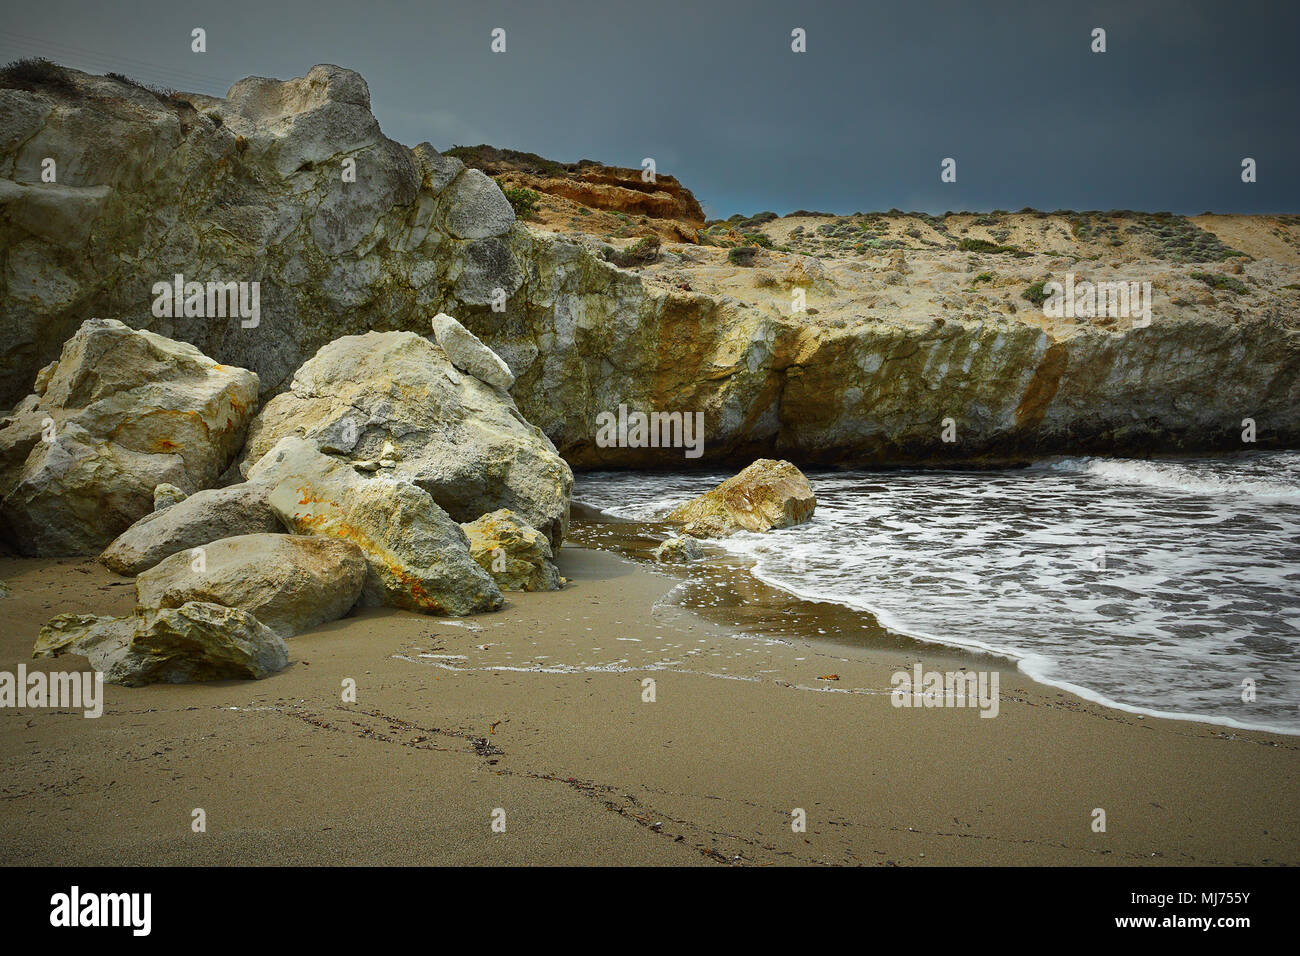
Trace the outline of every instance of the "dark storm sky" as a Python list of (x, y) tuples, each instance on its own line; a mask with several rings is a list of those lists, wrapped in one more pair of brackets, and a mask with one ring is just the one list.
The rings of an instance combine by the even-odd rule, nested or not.
[[(228, 0), (206, 4), (153, 0), (122, 4), (73, 0), (1, 1), (0, 60), (38, 54), (93, 73), (115, 70), (149, 82), (219, 95), (244, 75), (296, 77), (320, 61), (358, 69), (369, 81), (375, 112), (388, 135), (411, 146), (425, 139), (440, 148), (485, 142), (571, 162), (584, 157), (636, 168), (647, 155), (693, 190), (712, 216), (803, 208), (829, 211), (1057, 208), (1300, 213), (1300, 2), (1170, 0), (947, 2), (797, 2), (710, 0), (651, 2), (556, 0), (398, 3), (379, 0)], [(1258, 161), (1258, 183), (1242, 184), (1239, 164), (1247, 155)], [(488, 48), (493, 27), (507, 30), (507, 53), (494, 55)], [(208, 53), (190, 52), (190, 30), (207, 29)], [(958, 182), (940, 183), (942, 158), (957, 159)], [(808, 53), (791, 53), (790, 30), (807, 30)], [(1091, 53), (1090, 32), (1105, 27), (1108, 53)]]

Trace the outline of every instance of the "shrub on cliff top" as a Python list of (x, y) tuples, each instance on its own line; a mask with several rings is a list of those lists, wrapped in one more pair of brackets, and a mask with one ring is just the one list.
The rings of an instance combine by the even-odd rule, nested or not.
[(563, 164), (531, 153), (507, 149), (499, 149), (486, 144), (475, 146), (465, 146), (455, 145), (443, 151), (442, 155), (457, 158), (470, 167), (479, 169), (493, 176), (513, 170), (545, 176), (560, 177), (566, 173), (584, 165), (598, 165), (589, 160), (583, 160), (576, 164)]
[(623, 250), (611, 249), (605, 251), (605, 259), (623, 268), (653, 263), (658, 257), (661, 243), (659, 236), (654, 235), (644, 237)]
[(974, 238), (962, 238), (957, 247), (963, 251), (1008, 254), (1020, 258), (1028, 257), (1032, 254), (1012, 246), (1002, 245), (986, 240)]
[(521, 187), (506, 186), (502, 188), (503, 193), (520, 219), (532, 218), (536, 214), (540, 197), (537, 192)]
[(133, 78), (118, 72), (110, 72), (105, 75), (121, 83), (151, 94), (160, 101), (173, 105), (192, 106), (188, 102), (182, 99), (178, 91), (168, 87), (162, 87), (149, 84), (138, 81)]
[(732, 217), (730, 221), (737, 229), (742, 231), (755, 229), (767, 223), (775, 220), (779, 218), (775, 212), (769, 211), (765, 211), (748, 218), (740, 217)]
[(1149, 233), (1154, 243), (1154, 254), (1159, 257), (1182, 262), (1211, 262), (1237, 257), (1249, 258), (1245, 254), (1226, 245), (1213, 233), (1203, 229), (1184, 217), (1164, 213), (1151, 215), (1137, 214), (1130, 231)]
[(20, 89), (35, 93), (42, 90), (67, 93), (74, 92), (76, 88), (68, 76), (65, 68), (46, 59), (38, 58), (24, 58), (12, 61), (0, 70), (0, 88)]

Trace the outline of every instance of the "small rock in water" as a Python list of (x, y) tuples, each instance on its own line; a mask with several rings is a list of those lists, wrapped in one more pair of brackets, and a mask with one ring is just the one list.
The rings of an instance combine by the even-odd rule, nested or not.
[(704, 557), (704, 550), (699, 540), (689, 535), (682, 535), (669, 538), (654, 549), (653, 554), (658, 562), (687, 562), (699, 560)]
[(668, 520), (683, 523), (685, 531), (708, 537), (724, 537), (741, 530), (757, 532), (799, 524), (811, 518), (816, 506), (816, 500), (807, 478), (791, 462), (759, 459), (742, 471), (710, 491), (676, 508), (667, 515)]

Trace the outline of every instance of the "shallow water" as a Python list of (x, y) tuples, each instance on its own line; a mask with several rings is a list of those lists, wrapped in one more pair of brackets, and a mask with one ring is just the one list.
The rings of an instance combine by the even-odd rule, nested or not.
[[(819, 504), (812, 522), (762, 535), (743, 533), (723, 542), (727, 549), (753, 559), (759, 579), (793, 593), (870, 611), (887, 627), (919, 639), (1013, 656), (1028, 675), (1105, 703), (1145, 713), (1184, 716), (1235, 726), (1300, 733), (1300, 452), (1278, 452), (1222, 458), (1146, 461), (1089, 458), (1068, 459), (1010, 471), (866, 471), (810, 473)], [(579, 475), (574, 497), (622, 517), (653, 521), (674, 505), (714, 486), (729, 474), (604, 472)], [(1243, 701), (1243, 681), (1254, 681), (1255, 700)]]

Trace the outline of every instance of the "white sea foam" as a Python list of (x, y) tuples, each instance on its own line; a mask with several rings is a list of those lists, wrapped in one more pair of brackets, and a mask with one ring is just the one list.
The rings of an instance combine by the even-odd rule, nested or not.
[[(1300, 474), (1279, 464), (1280, 475), (1263, 477), (1254, 474), (1257, 465), (1250, 459), (1227, 459), (1222, 462), (1203, 462), (1192, 464), (1171, 461), (1083, 458), (1079, 459), (1063, 459), (1046, 466), (1054, 470), (1081, 472), (1124, 484), (1138, 484), (1180, 492), (1215, 495), (1242, 495), (1300, 501)], [(1233, 474), (1233, 462), (1239, 469), (1244, 461), (1249, 470), (1247, 474)], [(1280, 460), (1280, 456), (1268, 456)]]
[[(730, 551), (750, 557), (758, 578), (803, 597), (831, 601), (872, 612), (885, 627), (917, 638), (1011, 657), (1030, 676), (1103, 703), (1140, 713), (1187, 717), (1230, 726), (1300, 733), (1300, 454), (1284, 452), (1199, 460), (1143, 461), (1091, 458), (1062, 460), (1034, 468), (999, 472), (842, 472), (811, 475), (819, 503), (813, 522), (764, 534), (739, 534), (723, 542)], [(651, 519), (719, 482), (726, 474), (597, 473), (579, 476), (577, 497), (625, 518)], [(1242, 702), (1242, 681), (1255, 681), (1257, 700)]]

